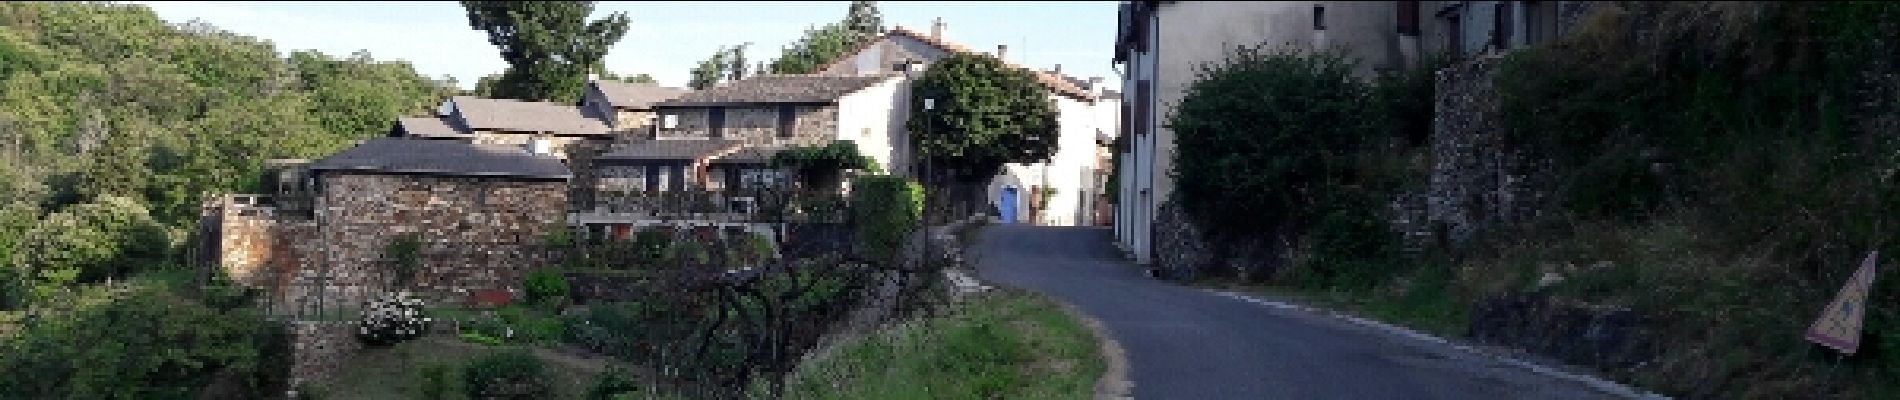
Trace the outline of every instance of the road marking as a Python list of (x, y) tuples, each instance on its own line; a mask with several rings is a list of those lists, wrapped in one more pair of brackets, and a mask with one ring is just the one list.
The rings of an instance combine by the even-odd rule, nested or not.
[(1203, 289), (1211, 294), (1282, 310), (1291, 310), (1332, 317), (1392, 334), (1448, 347), (1463, 352), (1491, 359), (1495, 361), (1524, 369), (1536, 374), (1567, 380), (1582, 384), (1603, 393), (1629, 398), (1652, 399), (1670, 399), (1665, 396), (1635, 389), (1625, 385), (1592, 376), (1570, 373), (1465, 345), (1454, 343), (1449, 340), (1407, 328), (1318, 308), (1258, 298), (1233, 292)]

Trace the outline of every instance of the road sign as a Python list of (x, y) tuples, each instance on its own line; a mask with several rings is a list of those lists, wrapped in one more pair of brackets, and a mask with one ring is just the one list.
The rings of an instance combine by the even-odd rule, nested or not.
[(1833, 349), (1847, 355), (1854, 354), (1858, 349), (1865, 312), (1866, 303), (1875, 275), (1876, 252), (1870, 252), (1861, 266), (1849, 279), (1836, 298), (1805, 333), (1805, 339)]

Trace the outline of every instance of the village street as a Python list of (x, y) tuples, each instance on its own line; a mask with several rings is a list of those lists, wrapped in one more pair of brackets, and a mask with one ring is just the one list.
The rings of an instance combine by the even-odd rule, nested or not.
[(1126, 351), (1135, 399), (1591, 399), (1616, 397), (1581, 383), (1534, 373), (1524, 368), (1436, 343), (1407, 337), (1301, 311), (1279, 309), (1144, 276), (1139, 268), (1117, 256), (1105, 229), (993, 225), (986, 228), (972, 255), (982, 278), (993, 283), (1037, 291), (1068, 302), (1102, 323)]

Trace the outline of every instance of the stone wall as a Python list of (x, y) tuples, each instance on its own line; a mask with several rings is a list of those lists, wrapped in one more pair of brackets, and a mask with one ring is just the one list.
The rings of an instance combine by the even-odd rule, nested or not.
[[(326, 303), (324, 308), (351, 307), (393, 287), (392, 265), (384, 250), (399, 234), (420, 234), (422, 264), (411, 287), (429, 301), (462, 301), (472, 289), (513, 289), (527, 270), (553, 262), (541, 242), (543, 235), (565, 217), (566, 182), (430, 176), (341, 174), (323, 176), (323, 195), (318, 201), (316, 236), (323, 250), (292, 279), (285, 298), (300, 301), (303, 309), (314, 309), (316, 300)], [(310, 290), (324, 289), (320, 301)]]
[[(779, 105), (767, 105), (758, 107), (724, 107), (724, 128), (719, 138), (731, 140), (744, 140), (751, 143), (812, 145), (828, 143), (838, 137), (838, 110), (836, 105), (795, 105), (795, 122), (792, 136), (788, 138), (779, 136)], [(675, 108), (662, 111), (669, 115), (676, 115), (677, 125), (675, 129), (661, 129), (658, 136), (673, 138), (712, 138), (710, 116), (711, 108)]]
[(1512, 148), (1505, 141), (1495, 81), (1502, 56), (1483, 56), (1439, 71), (1436, 75), (1435, 112), (1430, 148), (1431, 172), (1425, 193), (1406, 193), (1396, 200), (1393, 207), (1399, 214), (1392, 221), (1395, 229), (1403, 233), (1407, 249), (1420, 249), (1428, 246), (1447, 245), (1455, 248), (1487, 232), (1523, 223), (1540, 215), (1539, 208), (1550, 196), (1545, 184), (1548, 167), (1521, 149)]
[(1199, 227), (1195, 225), (1178, 204), (1177, 200), (1169, 199), (1159, 206), (1157, 215), (1153, 224), (1153, 248), (1154, 260), (1152, 268), (1159, 277), (1171, 279), (1192, 279), (1214, 262), (1210, 246)]
[(326, 379), (335, 375), (346, 361), (353, 355), (365, 347), (357, 337), (357, 326), (355, 321), (293, 321), (287, 323), (291, 350), (290, 383), (293, 388), (299, 385)]

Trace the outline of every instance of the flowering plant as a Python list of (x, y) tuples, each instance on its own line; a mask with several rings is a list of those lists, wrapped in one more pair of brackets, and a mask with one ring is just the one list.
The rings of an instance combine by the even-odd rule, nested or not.
[(426, 328), (431, 319), (423, 314), (423, 300), (412, 297), (408, 291), (398, 291), (367, 302), (359, 326), (359, 338), (370, 345), (388, 345), (415, 338), (426, 332)]

